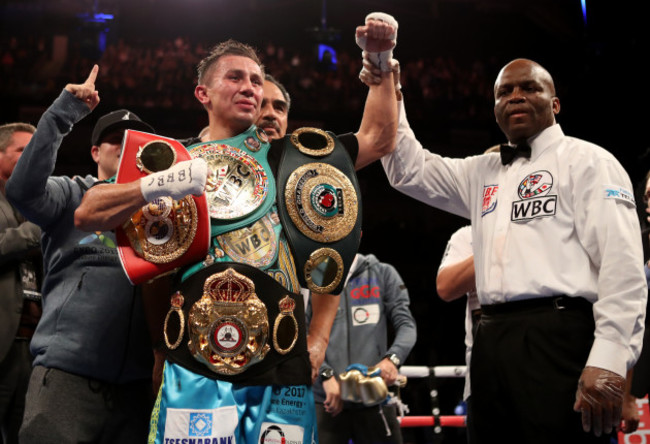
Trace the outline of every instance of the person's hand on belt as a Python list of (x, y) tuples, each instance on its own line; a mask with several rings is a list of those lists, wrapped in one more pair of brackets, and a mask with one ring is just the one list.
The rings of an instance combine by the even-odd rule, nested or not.
[(588, 366), (583, 369), (578, 385), (574, 407), (574, 411), (581, 412), (583, 429), (586, 433), (592, 431), (598, 437), (603, 433), (608, 434), (620, 423), (625, 382), (625, 378), (613, 372), (604, 369)]

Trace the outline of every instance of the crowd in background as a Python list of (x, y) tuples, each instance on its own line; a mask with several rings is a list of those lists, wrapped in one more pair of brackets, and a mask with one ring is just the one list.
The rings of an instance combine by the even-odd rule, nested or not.
[[(70, 79), (81, 78), (97, 61), (100, 65), (99, 82), (104, 102), (114, 107), (171, 109), (178, 110), (201, 110), (188, 87), (196, 81), (195, 65), (211, 49), (207, 44), (191, 41), (187, 38), (164, 39), (153, 43), (119, 41), (107, 44), (99, 60), (88, 56), (77, 42), (69, 41), (65, 61), (51, 60), (51, 42), (37, 37), (13, 37), (2, 40), (0, 59), (3, 81), (0, 85), (0, 96), (14, 99), (15, 103), (47, 104)], [(491, 60), (461, 60), (449, 57), (424, 55), (416, 59), (402, 60), (401, 82), (413, 111), (409, 118), (416, 123), (425, 119), (441, 128), (489, 128), (493, 125), (492, 102), (492, 80), (498, 62)], [(315, 47), (304, 50), (287, 48), (268, 43), (259, 48), (267, 71), (280, 80), (292, 94), (292, 113), (295, 118), (310, 119), (331, 113), (354, 115), (361, 114), (367, 88), (357, 79), (362, 63), (356, 51), (352, 54), (344, 49), (337, 51), (336, 65), (325, 58), (319, 61)]]

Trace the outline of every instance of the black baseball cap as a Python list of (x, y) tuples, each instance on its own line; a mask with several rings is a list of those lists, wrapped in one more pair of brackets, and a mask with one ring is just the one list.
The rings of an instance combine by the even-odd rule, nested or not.
[(109, 113), (99, 118), (93, 130), (91, 141), (93, 146), (98, 145), (104, 136), (111, 132), (122, 129), (130, 129), (153, 133), (156, 131), (150, 125), (143, 121), (134, 113), (126, 109), (121, 109)]

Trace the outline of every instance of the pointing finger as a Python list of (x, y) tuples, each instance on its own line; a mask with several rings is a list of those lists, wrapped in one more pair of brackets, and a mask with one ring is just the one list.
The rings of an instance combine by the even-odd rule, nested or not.
[(92, 69), (88, 77), (84, 83), (87, 84), (92, 84), (94, 85), (96, 80), (99, 68), (97, 64), (95, 64)]

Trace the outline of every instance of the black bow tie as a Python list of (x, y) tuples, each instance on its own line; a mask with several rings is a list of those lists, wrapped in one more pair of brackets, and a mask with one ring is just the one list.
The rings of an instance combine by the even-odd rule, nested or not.
[(525, 143), (514, 146), (503, 144), (500, 147), (500, 152), (501, 160), (503, 165), (507, 165), (511, 163), (516, 157), (524, 157), (530, 159), (531, 155), (531, 147), (526, 143)]

